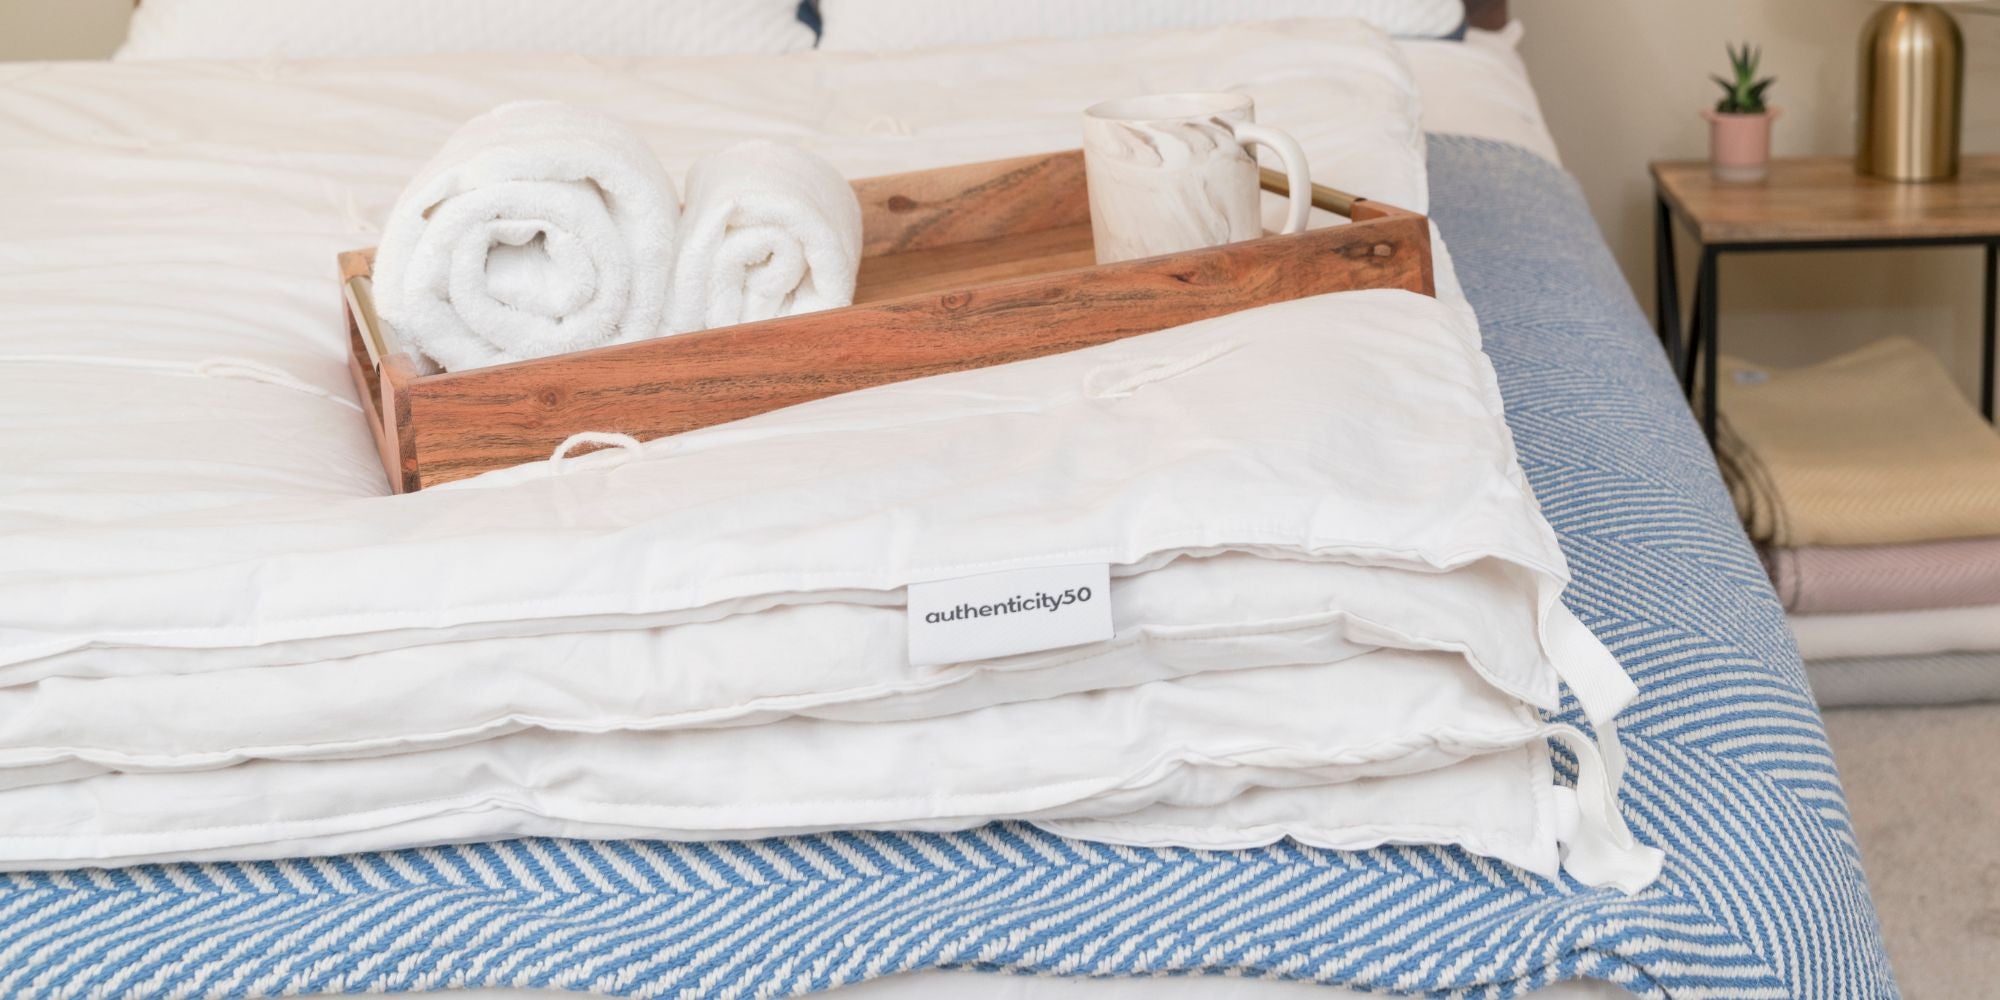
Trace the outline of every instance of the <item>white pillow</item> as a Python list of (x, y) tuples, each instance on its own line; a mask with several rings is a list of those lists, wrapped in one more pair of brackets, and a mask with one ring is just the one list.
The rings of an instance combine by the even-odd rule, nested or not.
[(114, 59), (182, 59), (345, 58), (473, 53), (566, 53), (600, 56), (767, 54), (810, 49), (815, 35), (797, 16), (797, 0), (579, 0), (561, 3), (538, 0), (143, 0), (133, 18), (128, 39)]
[(1463, 0), (1143, 0), (951, 0), (818, 0), (824, 29), (820, 47), (830, 51), (892, 51), (1042, 38), (1078, 38), (1174, 29), (1213, 27), (1230, 23), (1312, 17), (1347, 17), (1360, 19), (1396, 37), (1437, 38), (1455, 34), (1466, 22)]

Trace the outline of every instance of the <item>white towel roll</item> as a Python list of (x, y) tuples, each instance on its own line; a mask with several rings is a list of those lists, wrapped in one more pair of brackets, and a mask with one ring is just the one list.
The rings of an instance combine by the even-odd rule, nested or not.
[(642, 339), (661, 334), (671, 279), (678, 208), (673, 182), (640, 137), (606, 117), (554, 102), (522, 102), (501, 106), (463, 125), (408, 187), (390, 214), (373, 272), (379, 312), (403, 340), (448, 370), (473, 368)]
[(686, 177), (687, 198), (675, 268), (669, 329), (681, 333), (851, 305), (862, 248), (861, 206), (848, 183), (831, 164), (799, 148), (756, 139), (699, 160)]

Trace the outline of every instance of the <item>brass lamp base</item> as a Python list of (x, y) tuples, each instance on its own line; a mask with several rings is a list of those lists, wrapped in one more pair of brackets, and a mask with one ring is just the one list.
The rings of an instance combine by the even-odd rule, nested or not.
[(1947, 180), (1958, 175), (1964, 81), (1963, 38), (1955, 19), (1934, 3), (1888, 2), (1869, 22), (1862, 36), (1857, 167), (1861, 173), (1889, 180), (1912, 182)]

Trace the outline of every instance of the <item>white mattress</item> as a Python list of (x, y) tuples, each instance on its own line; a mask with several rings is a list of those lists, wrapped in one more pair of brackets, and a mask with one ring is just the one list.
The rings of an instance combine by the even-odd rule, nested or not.
[[(1531, 82), (1515, 48), (1522, 33), (1518, 23), (1501, 32), (1470, 31), (1465, 42), (1409, 41), (1398, 43), (1409, 59), (1424, 96), (1424, 127), (1429, 132), (1468, 135), (1516, 144), (1559, 164), (1560, 159)], [(1304, 983), (1224, 978), (1102, 979), (1072, 980), (949, 972), (925, 972), (882, 979), (837, 991), (842, 1000), (927, 1000), (947, 996), (957, 1000), (1364, 1000), (1363, 994)], [(1563, 983), (1531, 994), (1539, 1000), (1601, 1000), (1630, 995), (1612, 985), (1596, 982)], [(491, 990), (451, 994), (478, 1000), (547, 1000), (550, 994), (531, 991)]]

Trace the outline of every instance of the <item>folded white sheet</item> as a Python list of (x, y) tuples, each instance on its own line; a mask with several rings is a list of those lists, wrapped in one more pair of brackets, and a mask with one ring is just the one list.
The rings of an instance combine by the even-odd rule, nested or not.
[(791, 144), (754, 139), (696, 161), (685, 179), (686, 199), (675, 258), (669, 328), (677, 334), (851, 305), (862, 251), (861, 207), (848, 181), (826, 160)]
[(473, 368), (648, 338), (663, 332), (679, 203), (672, 181), (639, 134), (601, 114), (547, 100), (503, 105), (462, 125), (411, 183), (388, 215), (374, 269), (374, 288), (380, 314), (405, 343), (448, 370)]
[(1808, 660), (1920, 656), (1948, 653), (2000, 651), (2000, 606), (1889, 612), (1793, 615), (1789, 618), (1801, 655)]

